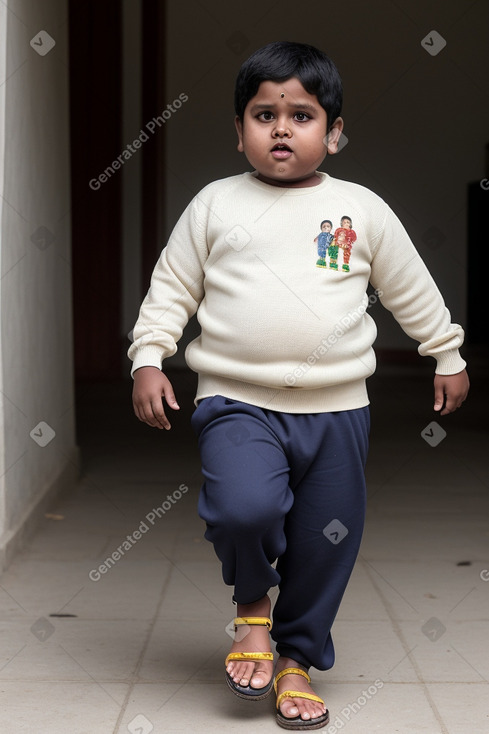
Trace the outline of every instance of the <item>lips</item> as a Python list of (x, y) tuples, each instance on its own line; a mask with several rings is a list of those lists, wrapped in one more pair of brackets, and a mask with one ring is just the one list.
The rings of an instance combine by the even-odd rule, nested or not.
[(291, 149), (287, 144), (283, 143), (278, 143), (271, 148), (271, 153), (274, 158), (282, 160), (290, 157), (293, 151)]

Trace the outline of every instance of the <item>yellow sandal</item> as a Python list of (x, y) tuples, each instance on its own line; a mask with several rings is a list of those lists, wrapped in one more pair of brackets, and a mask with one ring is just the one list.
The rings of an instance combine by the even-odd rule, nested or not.
[[(324, 701), (316, 695), (292, 690), (286, 690), (279, 695), (276, 702), (277, 714), (277, 722), (282, 728), (290, 730), (315, 730), (324, 727), (329, 721), (329, 714), (328, 709), (322, 716), (308, 720), (302, 719), (300, 715), (294, 718), (285, 717), (280, 710), (280, 705), (285, 698), (302, 698), (308, 700), (315, 701), (324, 705)], [(274, 683), (274, 687), (276, 695), (278, 689), (277, 685), (279, 680), (284, 676), (288, 674), (294, 674), (303, 676), (310, 683), (311, 679), (308, 673), (298, 668), (286, 668), (276, 675)]]
[[(259, 689), (253, 688), (249, 685), (245, 687), (241, 686), (234, 681), (226, 670), (226, 681), (232, 692), (239, 697), (244, 699), (256, 701), (265, 699), (272, 691), (273, 687), (273, 676), (267, 685)], [(225, 667), (231, 661), (254, 661), (265, 660), (273, 662), (273, 652), (264, 653), (260, 652), (235, 652), (228, 655), (225, 661)], [(269, 618), (259, 617), (238, 617), (234, 619), (235, 633), (239, 625), (262, 625), (268, 627), (269, 632), (272, 627), (272, 623)]]

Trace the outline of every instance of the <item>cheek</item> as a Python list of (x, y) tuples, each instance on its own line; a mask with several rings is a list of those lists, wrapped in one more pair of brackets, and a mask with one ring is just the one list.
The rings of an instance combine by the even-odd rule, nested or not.
[(244, 142), (246, 151), (251, 154), (257, 154), (261, 150), (262, 146), (260, 141), (257, 136), (249, 136)]

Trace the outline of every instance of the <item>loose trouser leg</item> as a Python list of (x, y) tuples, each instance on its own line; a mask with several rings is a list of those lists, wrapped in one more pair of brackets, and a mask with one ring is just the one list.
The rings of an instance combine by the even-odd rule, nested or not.
[(220, 395), (202, 400), (192, 418), (192, 425), (198, 434), (204, 480), (199, 497), (198, 512), (207, 525), (205, 537), (214, 544), (215, 551), (222, 564), (222, 572), (225, 583), (234, 586), (234, 600), (243, 604), (251, 603), (263, 597), (281, 579), (271, 564), (285, 551), (284, 519), (293, 502), (293, 495), (288, 485), (289, 467), (281, 445), (270, 426), (264, 421), (261, 409), (239, 402), (226, 399)]
[[(274, 610), (274, 624), (272, 632), (279, 654), (293, 659), (308, 667), (313, 666), (322, 670), (330, 669), (334, 662), (334, 650), (331, 634), (331, 628), (356, 560), (364, 526), (366, 497), (364, 471), (368, 445), (369, 417), (368, 407), (362, 409), (317, 415), (316, 430), (313, 436), (308, 430), (308, 452), (314, 451), (314, 457), (305, 473), (296, 472), (293, 467), (300, 467), (299, 459), (291, 462), (292, 467), (290, 485), (294, 493), (294, 504), (287, 516), (285, 526), (287, 547), (277, 564), (277, 570), (281, 578), (279, 595)], [(297, 445), (290, 452), (305, 452)], [(306, 429), (307, 419), (301, 428)]]
[[(364, 466), (367, 452), (369, 419), (368, 408), (330, 413), (294, 415), (270, 411), (216, 396), (202, 401), (193, 417), (193, 425), (198, 434), (205, 481), (199, 497), (199, 513), (207, 525), (206, 536), (213, 544), (222, 564), (224, 582), (235, 586), (235, 599), (240, 603), (250, 603), (264, 596), (272, 585), (279, 584), (280, 592), (275, 606), (273, 635), (279, 653), (307, 666), (328, 670), (334, 662), (331, 628), (356, 559), (363, 529), (365, 510)], [(270, 564), (279, 557), (276, 571)]]

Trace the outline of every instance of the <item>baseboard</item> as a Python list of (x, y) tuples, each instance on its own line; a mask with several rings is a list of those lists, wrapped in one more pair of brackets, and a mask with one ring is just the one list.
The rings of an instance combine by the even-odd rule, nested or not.
[(63, 492), (72, 490), (79, 480), (80, 470), (80, 455), (79, 448), (75, 446), (68, 457), (61, 471), (51, 484), (47, 486), (41, 497), (29, 506), (15, 528), (9, 530), (0, 542), (0, 573), (6, 569), (17, 554), (25, 545), (27, 541), (37, 528), (45, 513), (56, 498)]

